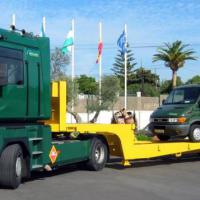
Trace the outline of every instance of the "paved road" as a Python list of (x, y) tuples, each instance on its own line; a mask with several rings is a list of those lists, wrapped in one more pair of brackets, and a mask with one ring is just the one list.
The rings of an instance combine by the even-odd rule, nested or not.
[(159, 199), (170, 200), (200, 200), (200, 158), (196, 157), (191, 158), (186, 158), (179, 160), (160, 160), (142, 161), (134, 163), (134, 167), (123, 169), (117, 164), (110, 163), (102, 172), (94, 172), (79, 170), (74, 166), (68, 166), (67, 168), (58, 170), (52, 175), (44, 173), (35, 173), (32, 180), (21, 185), (18, 189), (13, 191), (11, 190), (0, 189), (0, 200), (73, 200), (103, 200), (107, 199), (112, 200), (155, 200)]

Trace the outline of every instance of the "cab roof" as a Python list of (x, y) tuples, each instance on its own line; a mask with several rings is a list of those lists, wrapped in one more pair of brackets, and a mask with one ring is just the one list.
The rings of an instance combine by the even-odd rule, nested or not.
[(11, 43), (18, 44), (29, 47), (37, 48), (42, 44), (45, 42), (49, 41), (49, 38), (45, 37), (34, 36), (32, 33), (27, 33), (23, 34), (21, 31), (17, 31), (11, 30), (0, 29), (0, 42), (2, 41)]
[(191, 88), (196, 87), (200, 88), (200, 84), (188, 84), (186, 85), (182, 85), (175, 88), (175, 89), (184, 88)]

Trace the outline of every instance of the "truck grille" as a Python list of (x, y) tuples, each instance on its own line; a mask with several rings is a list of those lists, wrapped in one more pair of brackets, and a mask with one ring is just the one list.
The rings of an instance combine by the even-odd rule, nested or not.
[(154, 126), (154, 129), (160, 129), (165, 130), (165, 126)]
[(169, 118), (155, 118), (154, 117), (153, 122), (169, 122)]

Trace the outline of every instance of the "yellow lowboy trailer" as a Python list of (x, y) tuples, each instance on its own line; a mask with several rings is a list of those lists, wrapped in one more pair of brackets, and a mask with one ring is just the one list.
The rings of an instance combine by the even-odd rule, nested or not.
[(93, 134), (101, 136), (106, 142), (108, 146), (109, 150), (109, 154), (113, 156), (118, 156), (122, 158), (122, 164), (125, 166), (130, 166), (130, 160), (153, 158), (168, 155), (174, 155), (178, 157), (185, 153), (200, 152), (200, 143), (196, 143), (185, 140), (184, 141), (162, 142), (138, 141), (135, 135), (135, 125), (133, 124), (84, 124), (67, 124), (66, 121), (66, 82), (61, 81), (59, 82), (52, 82), (52, 118), (50, 121), (46, 121), (46, 124), (50, 124), (52, 132), (59, 133), (68, 133), (77, 132), (83, 134), (91, 135)]

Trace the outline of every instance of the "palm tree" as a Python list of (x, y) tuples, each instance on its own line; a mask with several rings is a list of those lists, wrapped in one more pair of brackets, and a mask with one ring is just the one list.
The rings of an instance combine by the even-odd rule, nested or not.
[(164, 61), (166, 67), (169, 67), (172, 71), (172, 84), (173, 88), (176, 87), (177, 72), (179, 68), (183, 67), (185, 63), (186, 60), (195, 60), (198, 58), (194, 56), (195, 51), (194, 51), (191, 49), (185, 49), (190, 45), (186, 44), (183, 44), (182, 41), (178, 41), (178, 40), (172, 43), (164, 43), (164, 47), (159, 47), (157, 50), (158, 53), (153, 56), (153, 62), (160, 61)]

